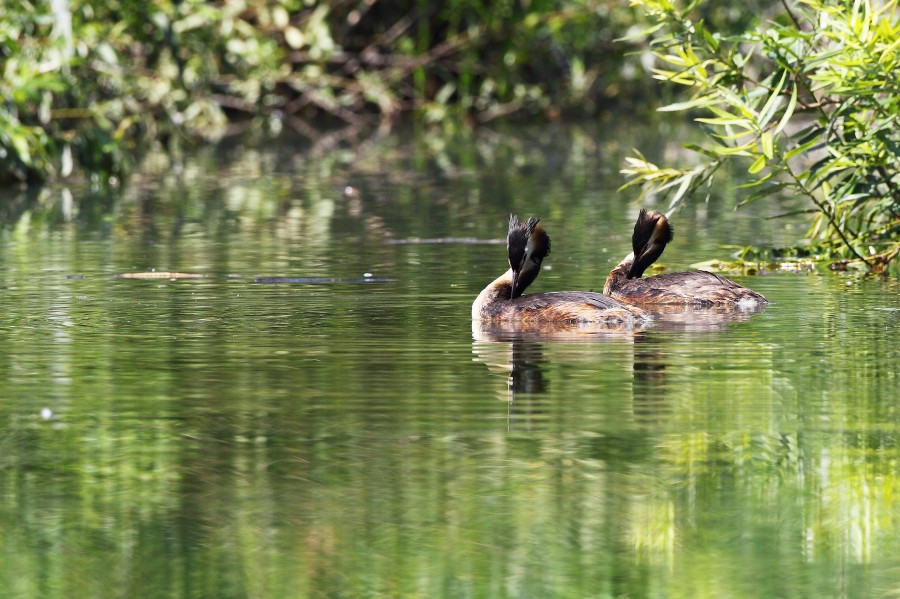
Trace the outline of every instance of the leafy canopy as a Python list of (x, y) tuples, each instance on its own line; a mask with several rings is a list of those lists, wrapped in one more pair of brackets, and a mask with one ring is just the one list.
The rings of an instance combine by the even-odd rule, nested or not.
[(673, 210), (711, 184), (715, 173), (724, 163), (741, 160), (755, 180), (744, 186), (750, 193), (742, 202), (775, 201), (790, 196), (806, 198), (814, 218), (808, 235), (816, 250), (829, 257), (850, 258), (873, 270), (881, 270), (900, 254), (900, 74), (900, 24), (896, 0), (884, 2), (858, 0), (833, 3), (803, 0), (790, 7), (785, 0), (783, 14), (776, 20), (737, 35), (720, 36), (692, 17), (696, 2), (682, 8), (671, 0), (632, 0), (657, 22), (647, 31), (659, 66), (653, 70), (656, 78), (689, 87), (690, 99), (660, 108), (668, 112), (690, 111), (708, 140), (705, 144), (685, 146), (701, 156), (699, 163), (685, 168), (659, 168), (639, 153), (627, 160), (628, 185), (641, 185), (643, 194), (664, 194)]

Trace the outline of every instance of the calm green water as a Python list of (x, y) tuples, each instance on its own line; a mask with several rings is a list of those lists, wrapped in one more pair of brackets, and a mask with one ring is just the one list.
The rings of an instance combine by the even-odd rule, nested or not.
[[(541, 215), (554, 247), (535, 290), (599, 288), (608, 269), (626, 252), (636, 206), (615, 193), (622, 154), (658, 132), (550, 129), (480, 134), (474, 138), (388, 137), (349, 150), (290, 146), (205, 152), (177, 165), (156, 157), (121, 195), (62, 189), (4, 195), (0, 258), (0, 597), (204, 598), (405, 597), (897, 597), (900, 592), (900, 282), (828, 273), (777, 273), (739, 279), (773, 300), (766, 312), (730, 322), (673, 318), (634, 332), (544, 339), (473, 334), (468, 311), (476, 293), (505, 268), (503, 246), (471, 243), (408, 243), (412, 238), (503, 238), (508, 211)], [(676, 239), (662, 260), (673, 268), (728, 255), (725, 244), (786, 244), (797, 235), (790, 222), (765, 219), (776, 207), (759, 205), (733, 214), (730, 186), (722, 182), (721, 198), (675, 215)], [(366, 272), (390, 282), (256, 283), (256, 277), (362, 278)], [(115, 274), (155, 270), (207, 274), (203, 279), (124, 279)]]

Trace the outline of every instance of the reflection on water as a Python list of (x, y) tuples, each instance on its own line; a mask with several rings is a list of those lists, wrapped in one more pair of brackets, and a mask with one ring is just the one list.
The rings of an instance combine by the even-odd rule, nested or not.
[[(668, 412), (665, 398), (667, 387), (666, 364), (667, 352), (656, 345), (654, 338), (654, 331), (671, 331), (697, 335), (725, 330), (732, 323), (747, 322), (753, 314), (727, 306), (705, 307), (687, 306), (654, 306), (649, 309), (654, 319), (637, 326), (628, 326), (624, 324), (551, 322), (500, 322), (472, 321), (473, 354), (492, 371), (509, 373), (505, 398), (509, 403), (520, 402), (525, 399), (534, 404), (537, 395), (546, 393), (549, 384), (542, 370), (552, 362), (544, 357), (545, 344), (589, 343), (596, 344), (615, 342), (620, 349), (624, 344), (632, 349), (631, 360), (627, 363), (633, 373), (632, 388), (634, 407), (632, 416), (637, 424), (658, 425)], [(511, 419), (517, 410), (510, 409)], [(764, 311), (760, 308), (753, 313)]]
[(552, 340), (572, 342), (591, 342), (606, 338), (626, 338), (634, 336), (650, 323), (648, 322), (569, 322), (539, 321), (512, 322), (508, 321), (486, 321), (472, 320), (472, 336), (478, 341), (493, 342), (530, 340)]
[[(780, 299), (771, 309), (781, 321), (761, 320), (758, 330), (740, 330), (751, 323), (751, 315), (725, 311), (667, 310), (652, 325), (630, 333), (607, 331), (607, 335), (548, 334), (542, 340), (531, 330), (517, 338), (509, 329), (493, 335), (474, 327), (473, 354), (493, 372), (508, 372), (509, 431), (555, 432), (554, 403), (566, 398), (566, 410), (582, 406), (593, 390), (576, 385), (580, 393), (553, 392), (554, 385), (573, 386), (559, 376), (573, 373), (563, 363), (578, 369), (601, 368), (594, 360), (605, 360), (605, 367), (619, 370), (616, 383), (596, 388), (603, 401), (590, 403), (598, 412), (579, 410), (581, 420), (562, 435), (604, 440), (628, 457), (624, 461), (602, 452), (603, 476), (608, 478), (624, 466), (629, 475), (616, 483), (629, 497), (622, 514), (624, 535), (636, 559), (677, 574), (669, 579), (717, 595), (724, 587), (746, 596), (816, 596), (835, 588), (858, 588), (846, 596), (867, 596), (875, 586), (888, 594), (896, 588), (890, 580), (899, 564), (892, 558), (884, 560), (886, 531), (895, 529), (897, 508), (890, 499), (896, 488), (898, 446), (880, 434), (850, 433), (843, 427), (860, 425), (841, 420), (852, 413), (856, 389), (835, 384), (835, 379), (814, 381), (798, 375), (795, 355), (787, 365), (780, 358), (811, 342), (802, 331), (767, 341), (755, 338), (771, 325), (791, 327), (809, 317), (808, 306), (828, 302), (828, 297), (775, 294)], [(748, 554), (754, 566), (783, 573), (784, 579), (759, 581), (731, 564), (746, 564)], [(840, 404), (802, 405), (812, 397), (837, 397)], [(623, 395), (630, 401), (627, 413), (608, 407)], [(882, 365), (899, 355), (896, 347), (872, 360)], [(829, 571), (831, 559), (862, 566)], [(891, 364), (884, 373), (889, 380), (897, 381), (897, 365)], [(875, 365), (856, 362), (861, 374)], [(867, 321), (875, 312), (859, 307)], [(588, 456), (576, 452), (571, 459), (584, 460)], [(892, 420), (876, 426), (896, 427)], [(710, 531), (722, 538), (707, 540)], [(649, 577), (662, 575), (651, 567)], [(836, 440), (833, 427), (843, 432)]]
[[(614, 195), (618, 140), (640, 134), (556, 130), (472, 140), (443, 150), (431, 140), (384, 139), (373, 149), (348, 149), (314, 159), (291, 149), (228, 149), (141, 177), (120, 196), (87, 192), (17, 194), (0, 216), (0, 489), (0, 597), (774, 597), (897, 596), (900, 567), (900, 448), (897, 418), (900, 359), (898, 281), (829, 274), (777, 274), (741, 279), (773, 301), (762, 314), (664, 313), (640, 328), (621, 330), (590, 326), (524, 331), (471, 326), (470, 302), (494, 276), (503, 247), (469, 242), (494, 238), (508, 211), (541, 215), (554, 227), (553, 269), (542, 273), (535, 291), (597, 288), (618, 256), (637, 209)], [(715, 255), (733, 241), (784, 245), (787, 234), (759, 203), (737, 213), (715, 201), (675, 215), (680, 242), (664, 258), (675, 269)], [(115, 274), (155, 272), (204, 277), (122, 278)], [(394, 239), (452, 240), (446, 243), (392, 243)]]
[(655, 306), (651, 309), (654, 317), (656, 328), (679, 331), (700, 333), (727, 328), (731, 323), (748, 322), (752, 315), (763, 312), (766, 307), (760, 306), (750, 310), (736, 309), (730, 306), (705, 307), (687, 306)]

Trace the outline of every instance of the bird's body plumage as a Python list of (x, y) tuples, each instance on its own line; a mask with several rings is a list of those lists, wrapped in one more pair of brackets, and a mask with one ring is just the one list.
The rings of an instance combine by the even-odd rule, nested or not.
[(730, 306), (744, 310), (753, 310), (763, 306), (768, 302), (761, 294), (740, 285), (721, 275), (704, 271), (688, 271), (662, 274), (643, 278), (642, 274), (662, 253), (667, 243), (673, 239), (672, 229), (665, 216), (659, 213), (642, 210), (636, 223), (632, 240), (633, 251), (610, 272), (605, 282), (603, 294), (622, 302), (640, 305), (679, 305), (703, 307)]
[(593, 292), (567, 291), (522, 295), (526, 287), (535, 280), (540, 270), (542, 260), (550, 253), (550, 238), (537, 224), (539, 220), (533, 217), (521, 224), (515, 215), (510, 215), (507, 249), (510, 269), (487, 286), (477, 297), (472, 307), (472, 318), (476, 320), (502, 322), (548, 322), (571, 323), (604, 322), (616, 323), (641, 321), (647, 316), (640, 308), (623, 304), (602, 294)]

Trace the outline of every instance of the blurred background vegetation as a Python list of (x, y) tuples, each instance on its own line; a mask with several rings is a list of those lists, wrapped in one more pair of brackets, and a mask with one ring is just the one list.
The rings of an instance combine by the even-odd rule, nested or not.
[[(621, 118), (642, 119), (664, 105), (698, 119), (705, 132), (719, 126), (711, 146), (685, 146), (701, 155), (672, 166), (632, 161), (626, 173), (656, 196), (669, 194), (672, 209), (690, 199), (709, 200), (711, 176), (726, 159), (746, 160), (751, 181), (767, 184), (745, 195), (774, 201), (799, 195), (808, 197), (811, 229), (799, 244), (830, 259), (854, 258), (870, 270), (880, 270), (900, 253), (899, 139), (895, 107), (900, 105), (900, 88), (892, 65), (899, 63), (897, 2), (848, 1), (825, 5), (810, 1), (752, 0), (736, 5), (718, 0), (698, 2), (587, 0), (451, 0), (447, 2), (362, 0), (109, 1), (65, 0), (38, 3), (8, 1), (0, 25), (0, 184), (33, 183), (82, 173), (100, 187), (119, 184), (145, 149), (158, 147), (175, 158), (191, 146), (242, 133), (247, 144), (258, 143), (289, 129), (315, 142), (358, 144), (373, 133), (387, 132), (400, 118), (445, 134), (499, 120), (540, 122)], [(864, 127), (873, 113), (880, 119), (875, 131)], [(795, 178), (812, 169), (813, 174), (799, 186)], [(671, 82), (689, 85), (685, 93)]]
[[(452, 0), (448, 2), (356, 0), (321, 1), (297, 0), (207, 2), (203, 0), (155, 1), (116, 0), (100, 3), (86, 0), (9, 1), (0, 28), (0, 63), (3, 69), (0, 112), (0, 181), (36, 181), (68, 175), (78, 168), (101, 179), (122, 178), (135, 151), (153, 143), (175, 152), (188, 143), (216, 139), (240, 129), (277, 133), (286, 125), (311, 138), (339, 127), (351, 141), (369, 128), (385, 128), (402, 115), (411, 114), (422, 122), (451, 127), (484, 123), (501, 117), (553, 119), (635, 109), (635, 99), (652, 99), (658, 90), (644, 71), (641, 39), (616, 41), (640, 29), (641, 12), (615, 0)], [(704, 17), (724, 30), (742, 30), (773, 1), (732, 9), (727, 2), (714, 2), (704, 9)]]

